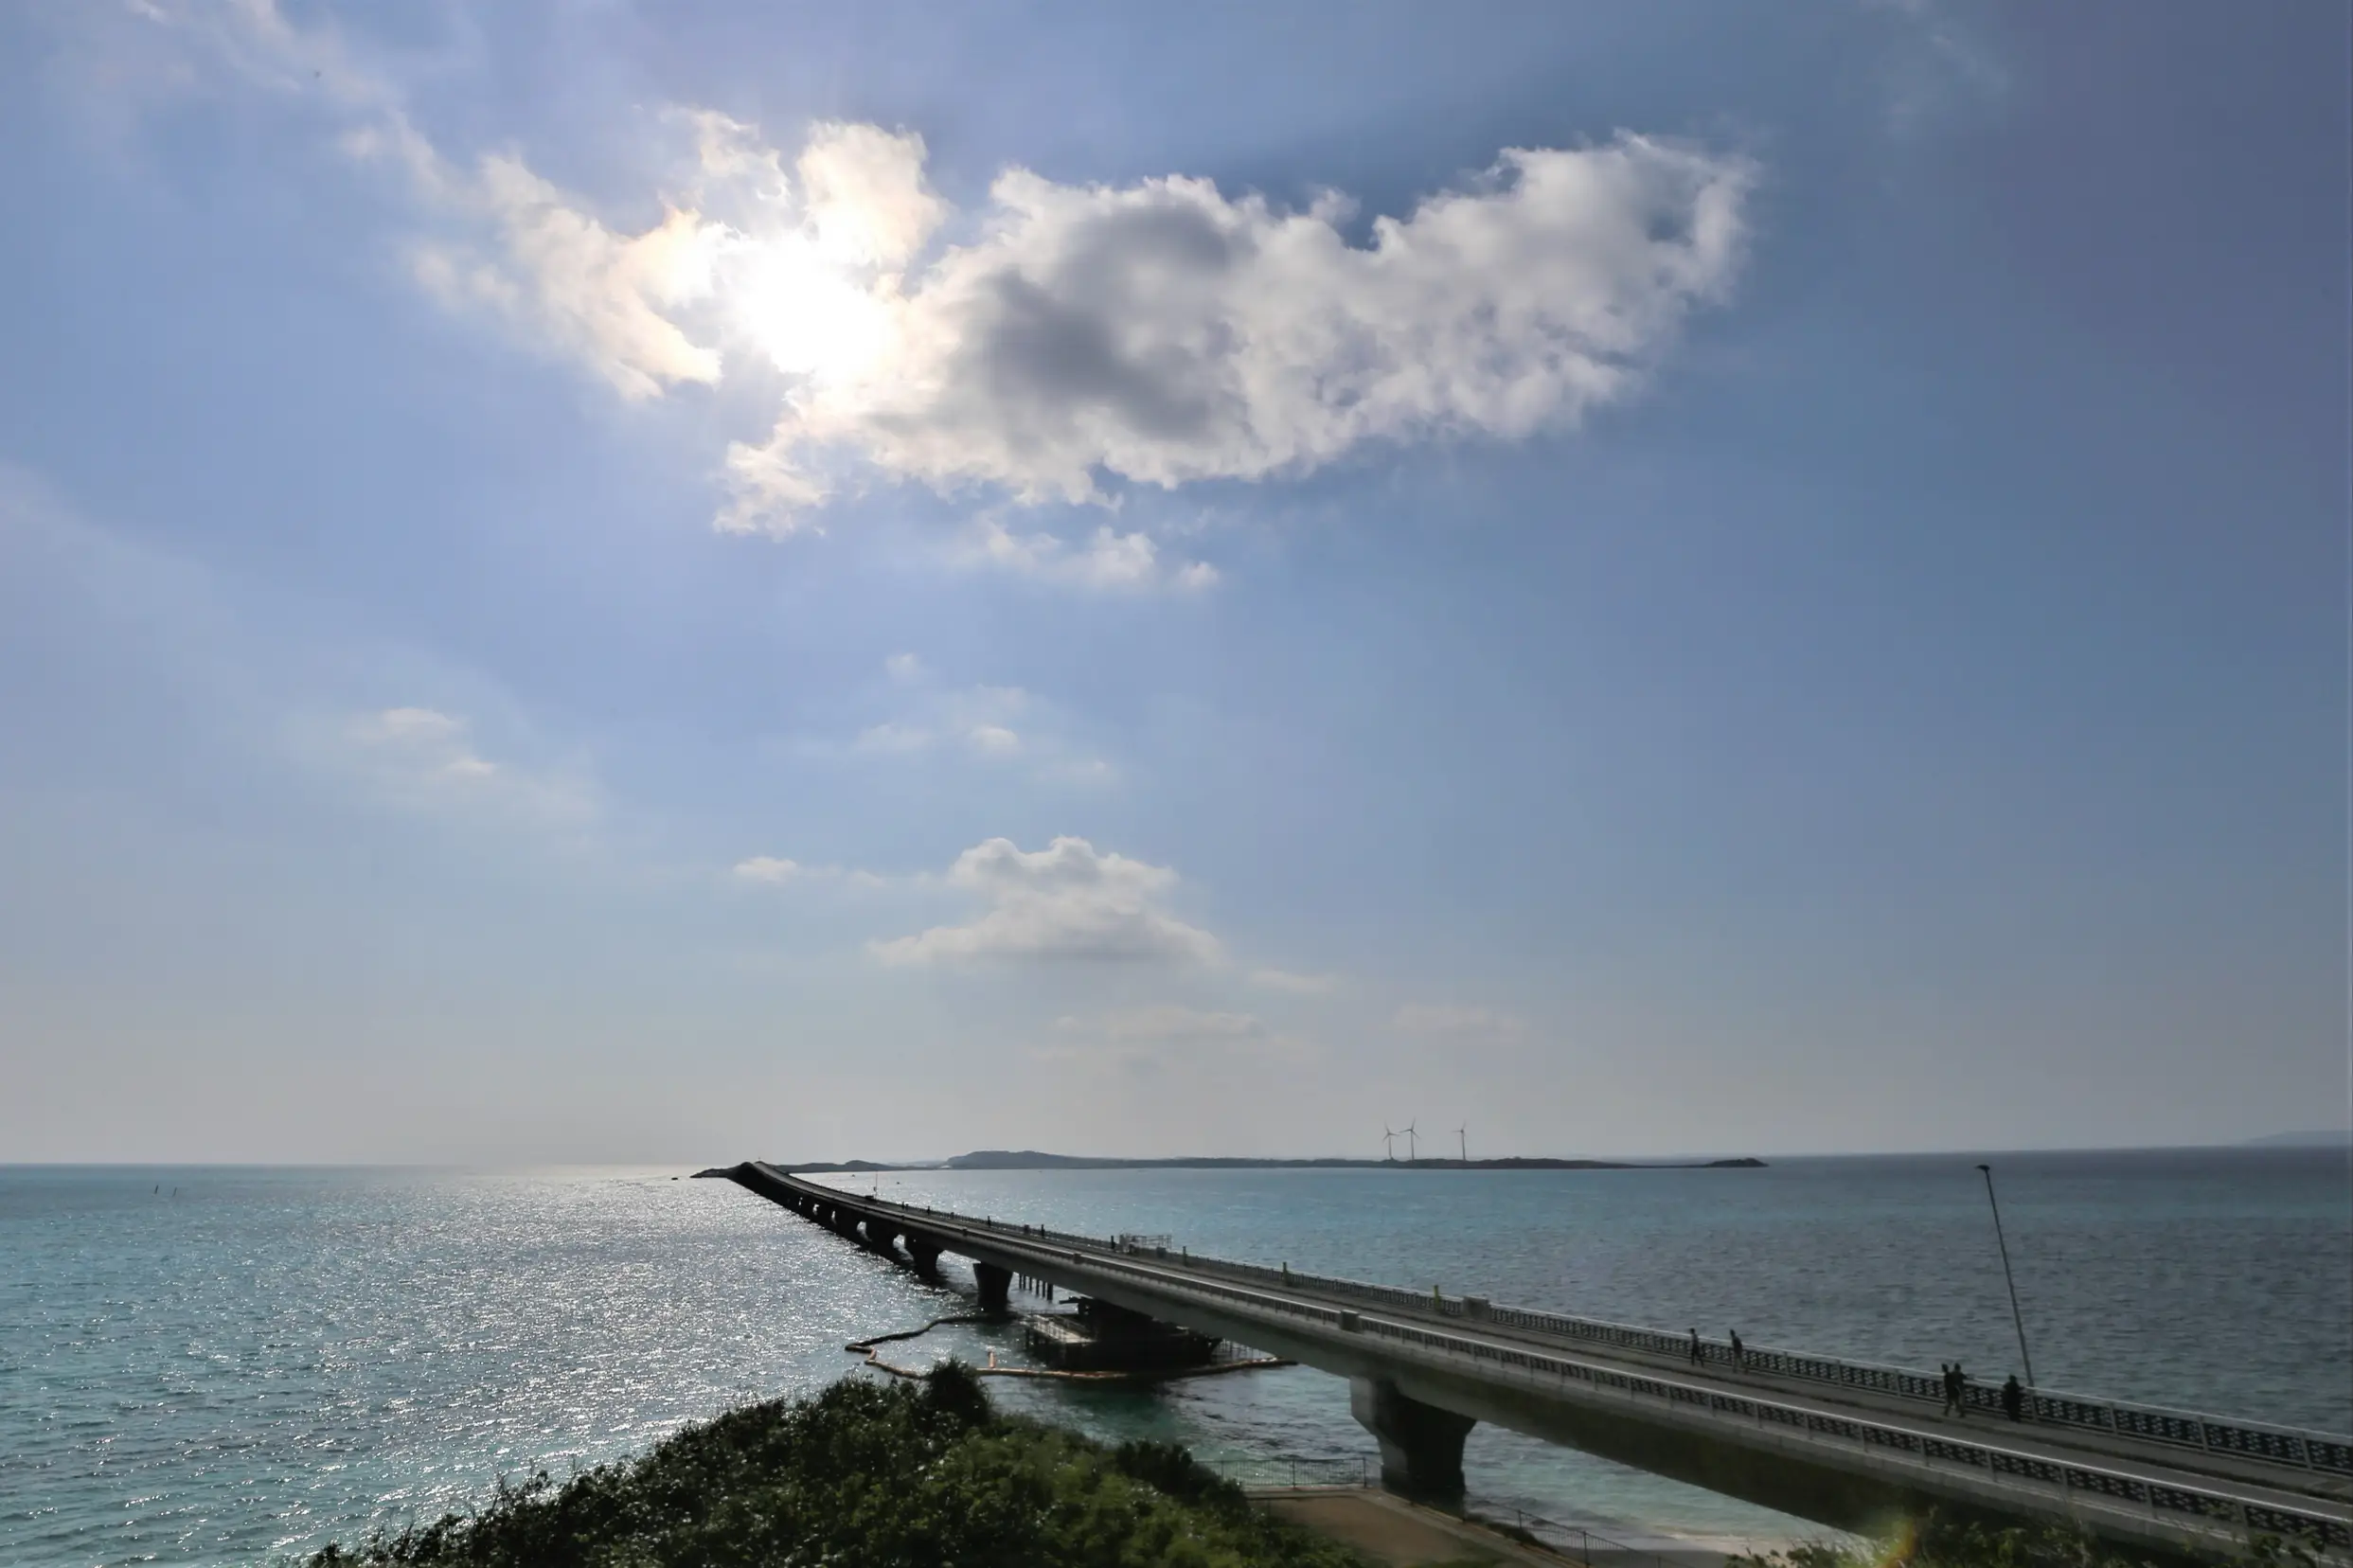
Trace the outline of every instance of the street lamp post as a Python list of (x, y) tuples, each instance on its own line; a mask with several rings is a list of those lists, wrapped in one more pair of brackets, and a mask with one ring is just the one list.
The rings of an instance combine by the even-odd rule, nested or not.
[(1989, 1164), (1980, 1163), (1975, 1167), (1984, 1177), (1996, 1231), (2019, 1345), (2028, 1386), (2037, 1386), (2023, 1324), (2014, 1280), (2004, 1234)]

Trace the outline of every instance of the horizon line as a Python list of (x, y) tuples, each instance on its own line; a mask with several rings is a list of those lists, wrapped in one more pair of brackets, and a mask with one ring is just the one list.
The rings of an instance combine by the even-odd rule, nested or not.
[[(2280, 1140), (2299, 1138), (2341, 1139), (2353, 1150), (2353, 1128), (2264, 1134), (2227, 1142), (2144, 1144), (2059, 1145), (1993, 1149), (1959, 1146), (1931, 1149), (1801, 1150), (1750, 1155), (1678, 1152), (1641, 1154), (1533, 1154), (1485, 1156), (1471, 1163), (1502, 1159), (1612, 1161), (1638, 1168), (1640, 1162), (1746, 1158), (1791, 1160), (1821, 1159), (1918, 1159), (2033, 1155), (2238, 1150), (2277, 1151), (2335, 1148), (2333, 1143), (2298, 1144)], [(435, 1159), (336, 1161), (258, 1157), (241, 1159), (126, 1160), (102, 1159), (0, 1160), (0, 1169), (163, 1169), (167, 1168), (403, 1170), (684, 1169), (693, 1159), (589, 1158), (497, 1161)], [(1284, 1155), (1245, 1154), (1101, 1155), (1053, 1155), (1057, 1158), (1157, 1162), (1176, 1160), (1302, 1161), (1348, 1161), (1366, 1166), (1461, 1165), (1457, 1157), (1392, 1161), (1345, 1154)], [(865, 1163), (907, 1170), (931, 1169), (958, 1174), (986, 1173), (954, 1170), (946, 1162), (980, 1152), (1047, 1153), (1043, 1150), (973, 1149), (958, 1155), (865, 1159)], [(793, 1163), (841, 1165), (848, 1160), (823, 1159)]]

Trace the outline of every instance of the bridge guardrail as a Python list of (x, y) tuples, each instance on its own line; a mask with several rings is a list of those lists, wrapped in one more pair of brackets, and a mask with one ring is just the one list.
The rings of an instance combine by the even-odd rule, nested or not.
[[(2029, 1390), (2026, 1410), (2040, 1425), (2107, 1432), (2150, 1443), (2245, 1457), (2341, 1475), (2353, 1475), (2353, 1437), (2051, 1390)], [(1744, 1346), (1736, 1369), (1940, 1404), (1945, 1397), (1940, 1378), (1925, 1372), (1764, 1346)], [(1488, 1306), (1478, 1318), (1503, 1326), (1673, 1359), (1688, 1355), (1689, 1336), (1642, 1327), (1500, 1305)], [(1188, 1257), (1192, 1265), (1453, 1318), (1471, 1318), (1469, 1300), (1343, 1278), (1208, 1257)], [(1990, 1416), (2003, 1416), (1998, 1388), (1971, 1382), (1963, 1389), (1968, 1409)], [(1728, 1344), (1702, 1340), (1703, 1350), (1720, 1365), (1736, 1365)]]
[[(2241, 1528), (2248, 1535), (2303, 1539), (2333, 1554), (2353, 1548), (2353, 1528), (2342, 1520), (2088, 1466), (1735, 1395), (1670, 1379), (1633, 1373), (1359, 1315), (1354, 1330), (1459, 1357), (1708, 1410), (1712, 1414), (1744, 1417), (1803, 1436), (1933, 1463), (1960, 1464), (1991, 1475), (2056, 1487), (2071, 1506), (2081, 1493), (2090, 1505), (2121, 1501), (2208, 1528), (2218, 1523)], [(1309, 1319), (1328, 1327), (1345, 1327), (1337, 1311), (1320, 1306), (1128, 1262), (1117, 1255), (1072, 1259), (1109, 1273), (1131, 1274), (1163, 1292), (1196, 1292)]]
[(2140, 1505), (2150, 1511), (2210, 1525), (2215, 1523), (2239, 1526), (2250, 1535), (2302, 1539), (2335, 1554), (2353, 1549), (2353, 1527), (2344, 1520), (2072, 1462), (1752, 1398), (1664, 1378), (1622, 1371), (1411, 1326), (1364, 1318), (1360, 1329), (1441, 1352), (1672, 1403), (1693, 1406), (1856, 1448), (1915, 1456), (1925, 1461), (1961, 1464), (1992, 1475), (2055, 1486), (2071, 1505), (2077, 1494)]
[[(1133, 1262), (1112, 1241), (843, 1194), (844, 1199), (942, 1228), (986, 1231), (1001, 1240), (1039, 1248), (1078, 1246), (1068, 1260), (1110, 1273), (1127, 1274), (1159, 1291), (1195, 1293), (1471, 1360), (1747, 1418), (1803, 1435), (1933, 1462), (1958, 1463), (1993, 1475), (2057, 1486), (2072, 1505), (2075, 1495), (2130, 1503), (2189, 1521), (2236, 1524), (2252, 1536), (2296, 1537), (2337, 1554), (2353, 1548), (2353, 1526), (2343, 1520), (2102, 1469), (1733, 1394), (1656, 1375), (1626, 1371), (1325, 1307), (1277, 1294)], [(1414, 1311), (1427, 1310), (1417, 1292), (1187, 1256), (1183, 1263), (1239, 1269), (1297, 1288), (1325, 1290), (1341, 1283), (1361, 1292), (1412, 1302)], [(1687, 1347), (1688, 1340), (1606, 1323), (1604, 1327), (1663, 1338), (1675, 1352)]]

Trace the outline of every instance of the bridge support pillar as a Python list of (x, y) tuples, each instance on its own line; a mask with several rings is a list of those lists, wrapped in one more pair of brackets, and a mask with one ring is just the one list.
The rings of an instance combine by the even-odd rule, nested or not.
[(1358, 1377), (1350, 1379), (1351, 1415), (1377, 1438), (1381, 1457), (1381, 1479), (1385, 1488), (1407, 1496), (1446, 1500), (1459, 1499), (1466, 1490), (1462, 1458), (1466, 1437), (1475, 1423), (1473, 1418), (1409, 1399), (1387, 1380)]
[(1007, 1310), (1011, 1274), (1007, 1270), (976, 1260), (973, 1265), (974, 1277), (979, 1292), (979, 1303), (984, 1310), (1000, 1311)]
[(910, 1232), (904, 1238), (913, 1266), (918, 1273), (927, 1275), (936, 1274), (938, 1259), (942, 1250), (936, 1243)]

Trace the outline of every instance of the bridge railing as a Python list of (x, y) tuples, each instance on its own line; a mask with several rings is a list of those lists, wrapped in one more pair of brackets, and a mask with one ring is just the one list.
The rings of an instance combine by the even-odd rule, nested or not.
[[(1801, 1440), (1932, 1467), (1958, 1467), (2003, 1484), (2053, 1489), (2065, 1509), (2133, 1507), (2188, 1528), (2249, 1539), (2270, 1536), (2304, 1541), (2335, 1559), (2353, 1553), (2353, 1527), (2343, 1519), (2110, 1470), (1771, 1401), (1666, 1377), (1639, 1373), (1330, 1308), (1269, 1292), (1203, 1277), (1197, 1272), (1112, 1255), (1088, 1256), (1083, 1249), (1064, 1255), (1068, 1261), (1107, 1274), (1125, 1274), (1162, 1293), (1192, 1294), (1411, 1346), (1425, 1353), (1487, 1364), (1529, 1381), (1578, 1382), (1715, 1417), (1743, 1419)], [(991, 1221), (985, 1227), (1007, 1241), (1046, 1248), (1036, 1231), (1025, 1238)]]
[[(843, 1189), (829, 1189), (834, 1195), (899, 1212), (1097, 1253), (1163, 1256), (1195, 1270), (1364, 1302), (1418, 1315), (1488, 1322), (1506, 1327), (1668, 1359), (1688, 1355), (1690, 1336), (1604, 1320), (1487, 1303), (1477, 1298), (1418, 1292), (1357, 1280), (1191, 1255), (1168, 1256), (1165, 1238), (1151, 1238), (1152, 1247), (1138, 1246), (1132, 1238), (1100, 1238), (859, 1197)], [(2108, 1433), (2154, 1444), (2250, 1458), (2337, 1474), (2353, 1475), (2353, 1437), (2056, 1391), (2029, 1392), (2027, 1409), (2039, 1424)], [(1918, 1371), (1764, 1346), (1745, 1346), (1736, 1367), (1740, 1372), (1871, 1392), (1939, 1404), (1945, 1396), (1940, 1378)], [(2001, 1414), (1999, 1390), (1972, 1382), (1963, 1390), (1969, 1408), (1993, 1417)], [(1728, 1344), (1702, 1340), (1703, 1353), (1719, 1366), (1736, 1366)]]
[[(2149, 1443), (2245, 1457), (2353, 1476), (2353, 1437), (2051, 1390), (2033, 1390), (2027, 1394), (2026, 1412), (2041, 1425), (2106, 1432)], [(1430, 1293), (1288, 1269), (1193, 1256), (1193, 1266), (1434, 1316), (1488, 1322), (1510, 1328), (1669, 1359), (1684, 1359), (1690, 1351), (1689, 1335), (1597, 1319), (1480, 1302), (1477, 1298)], [(1745, 1345), (1737, 1363), (1727, 1343), (1702, 1340), (1707, 1362), (1742, 1372), (1870, 1392), (1940, 1405), (1945, 1394), (1940, 1377), (1919, 1371), (1765, 1346)], [(1994, 1417), (2003, 1415), (1999, 1389), (1972, 1381), (1962, 1390), (1967, 1408)]]
[(2353, 1528), (2343, 1519), (2053, 1458), (1770, 1401), (1700, 1385), (1583, 1363), (1407, 1325), (1362, 1318), (1359, 1330), (1435, 1352), (1517, 1370), (1530, 1378), (1573, 1381), (1722, 1417), (1732, 1417), (1816, 1441), (1969, 1469), (1993, 1478), (2054, 1488), (2069, 1506), (2131, 1505), (2195, 1527), (2304, 1541), (2335, 1556), (2353, 1550)]
[[(1126, 1274), (1158, 1292), (1189, 1294), (1311, 1323), (1328, 1330), (1369, 1335), (1446, 1358), (1487, 1363), (1528, 1381), (1575, 1381), (1720, 1417), (1742, 1418), (1798, 1439), (1934, 1466), (1959, 1466), (2003, 1483), (2056, 1488), (2067, 1509), (2136, 1507), (2188, 1527), (2255, 1538), (2269, 1536), (2303, 1541), (2334, 1557), (2353, 1552), (2353, 1527), (2342, 1519), (2052, 1458), (1756, 1399), (1714, 1388), (1324, 1307), (1293, 1296), (1203, 1277), (1199, 1270), (1169, 1266), (1162, 1248), (1149, 1264), (1086, 1238), (923, 1209), (919, 1216), (941, 1229), (984, 1230), (1018, 1251), (1032, 1249), (1103, 1274)], [(864, 1205), (918, 1220), (911, 1206), (845, 1196)], [(1284, 1271), (1262, 1271), (1304, 1285), (1309, 1278)]]

